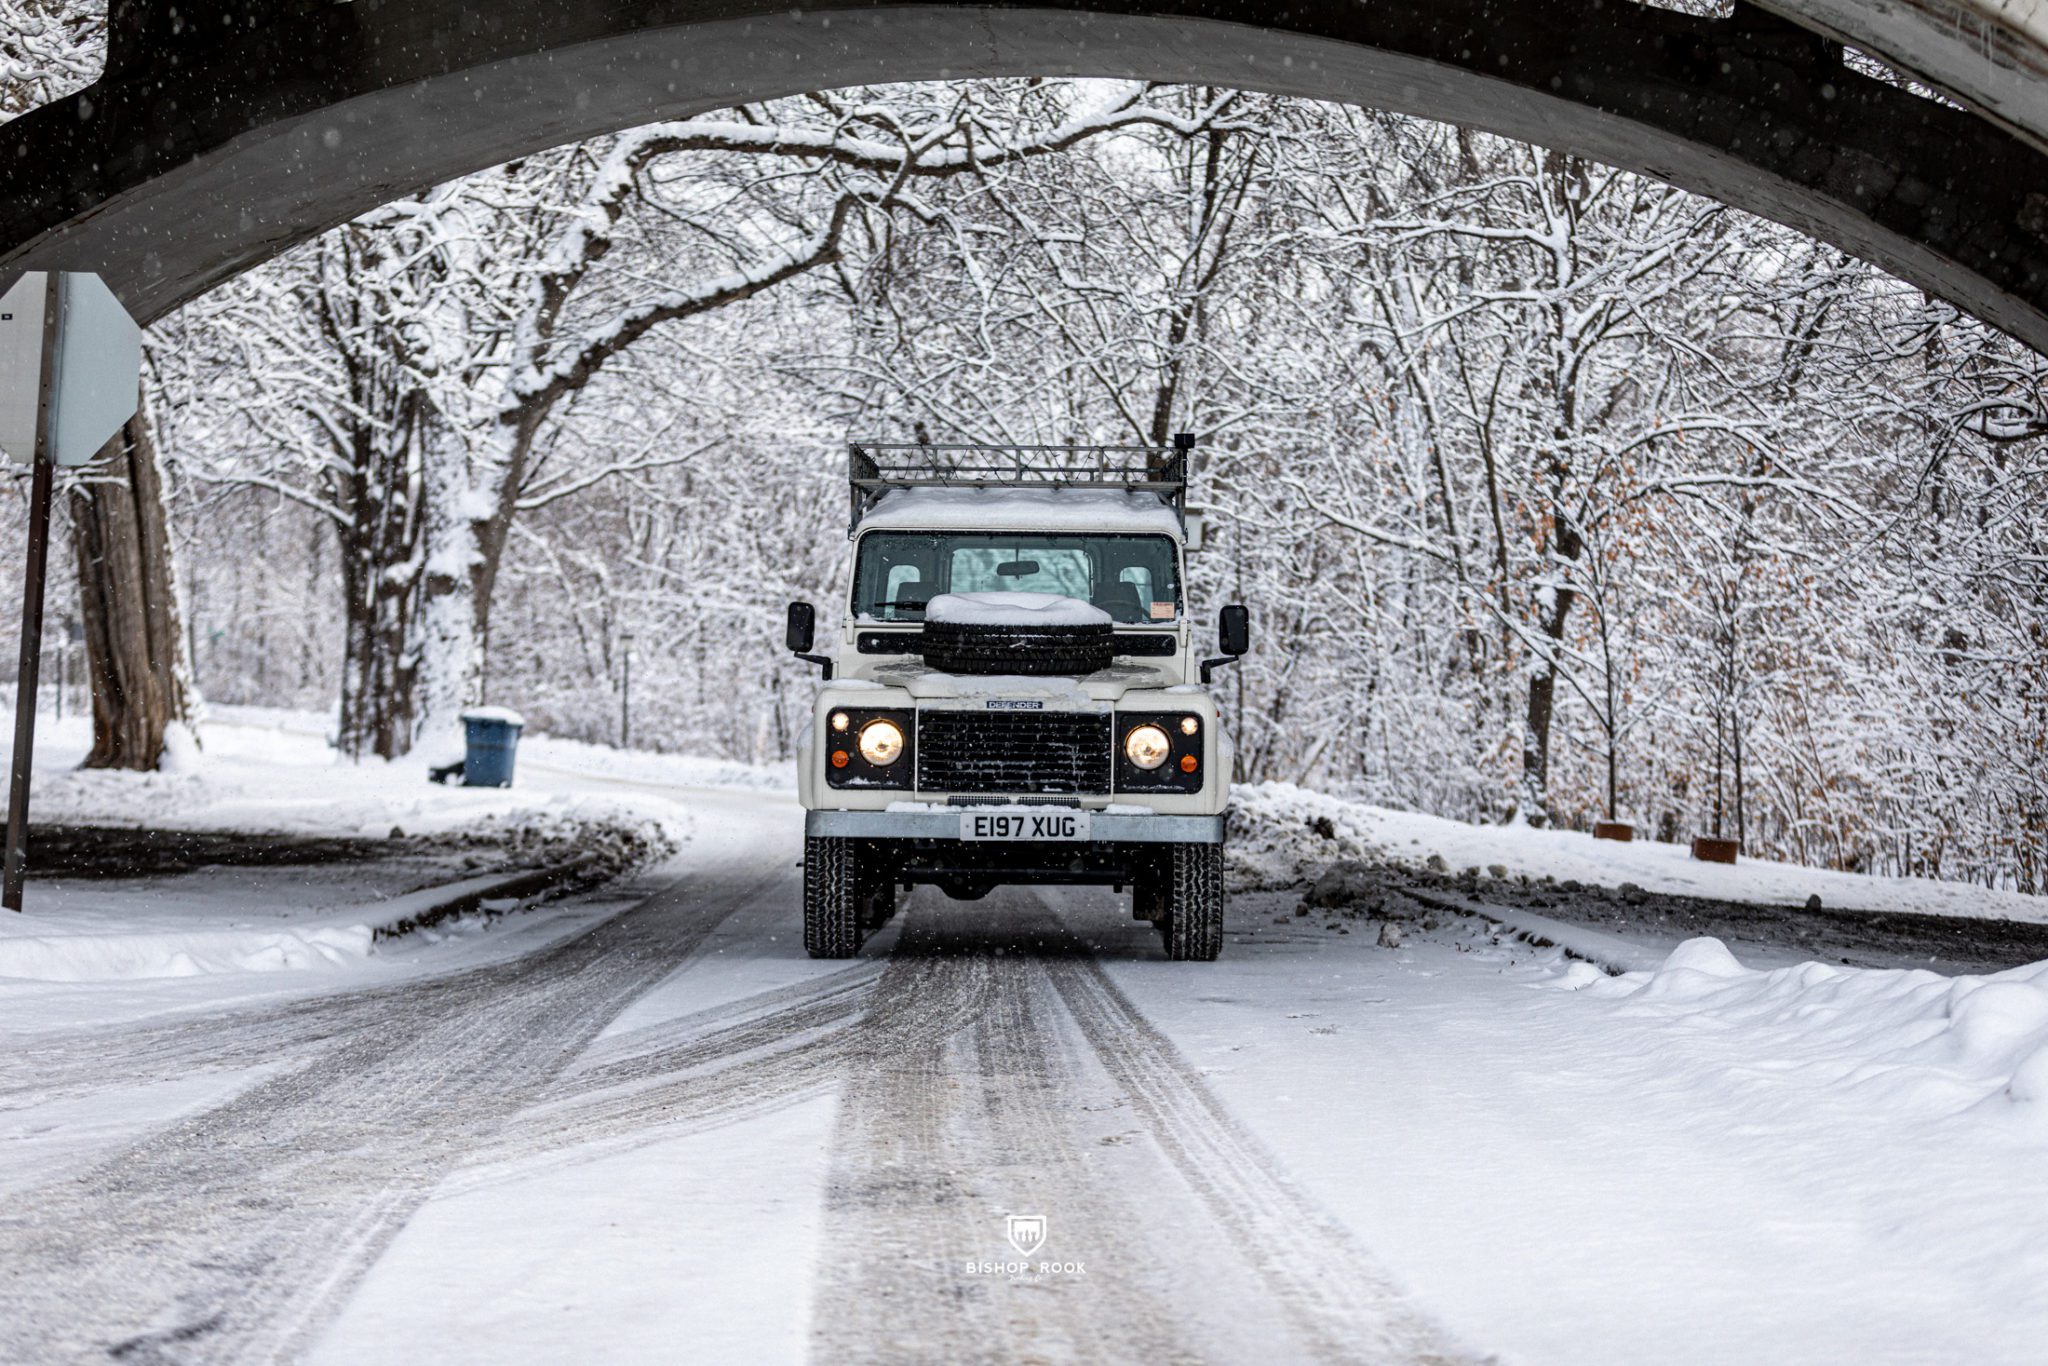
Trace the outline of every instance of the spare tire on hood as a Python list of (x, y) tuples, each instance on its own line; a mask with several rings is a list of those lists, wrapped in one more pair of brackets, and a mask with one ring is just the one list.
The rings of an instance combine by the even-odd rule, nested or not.
[(920, 648), (927, 666), (944, 672), (974, 675), (1085, 675), (1110, 666), (1115, 653), (1112, 617), (1087, 602), (1059, 595), (1023, 592), (940, 594), (927, 604)]

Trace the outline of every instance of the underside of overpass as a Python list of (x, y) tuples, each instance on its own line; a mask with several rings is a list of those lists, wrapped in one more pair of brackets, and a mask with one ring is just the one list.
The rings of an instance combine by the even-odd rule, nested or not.
[[(1706, 194), (1840, 245), (2046, 351), (2048, 347), (2048, 0), (1776, 0), (1707, 19), (1622, 0), (1304, 0), (1281, 8), (1258, 0), (1021, 0), (974, 4), (827, 0), (795, 10), (784, 0), (626, 0), (576, 5), (516, 0), (480, 7), (449, 0), (228, 0), (206, 7), (111, 0), (108, 70), (92, 88), (0, 128), (0, 275), (41, 266), (101, 271), (138, 316), (148, 321), (298, 242), (383, 202), (528, 152), (613, 130), (800, 91), (887, 81), (1009, 75), (1075, 75), (1197, 82), (1393, 108), (1576, 152)], [(1844, 41), (1948, 97), (1933, 99), (1844, 65)]]

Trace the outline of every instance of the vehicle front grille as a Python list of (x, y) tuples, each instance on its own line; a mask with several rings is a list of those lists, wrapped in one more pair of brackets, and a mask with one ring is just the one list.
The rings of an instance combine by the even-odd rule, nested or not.
[(1112, 719), (1107, 713), (924, 710), (919, 713), (916, 758), (918, 790), (932, 793), (1107, 794), (1111, 791)]

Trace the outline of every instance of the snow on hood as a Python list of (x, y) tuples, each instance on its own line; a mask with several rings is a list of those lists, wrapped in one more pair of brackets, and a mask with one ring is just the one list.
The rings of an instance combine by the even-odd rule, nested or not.
[(1111, 626), (1111, 615), (1081, 600), (1056, 594), (1015, 591), (940, 594), (929, 601), (925, 613), (927, 623), (1014, 626)]

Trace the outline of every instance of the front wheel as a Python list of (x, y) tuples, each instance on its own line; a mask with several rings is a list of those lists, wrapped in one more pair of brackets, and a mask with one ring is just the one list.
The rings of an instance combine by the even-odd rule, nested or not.
[(804, 944), (812, 959), (843, 959), (855, 956), (863, 939), (863, 902), (855, 840), (839, 837), (806, 837), (803, 876)]
[(1217, 844), (1176, 844), (1171, 847), (1166, 913), (1159, 926), (1168, 958), (1174, 961), (1214, 961), (1221, 953), (1226, 897), (1223, 880), (1223, 845)]

